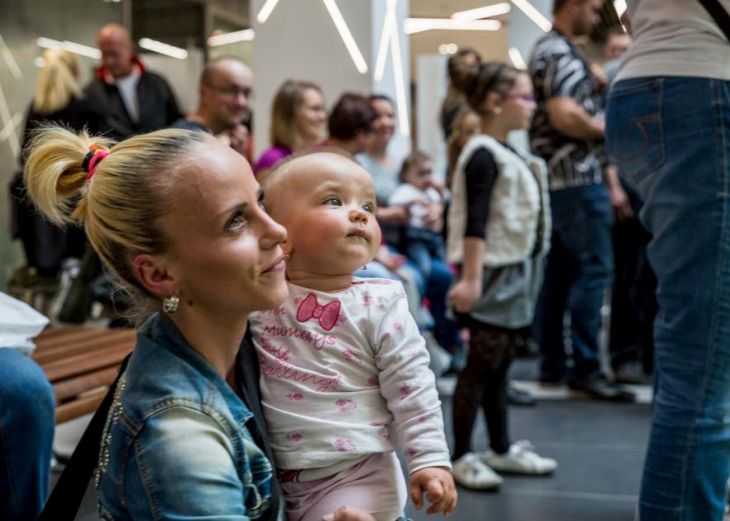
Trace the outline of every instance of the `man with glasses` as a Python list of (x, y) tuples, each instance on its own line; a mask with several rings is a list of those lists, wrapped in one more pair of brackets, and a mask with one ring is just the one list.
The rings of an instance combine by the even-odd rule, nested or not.
[(199, 102), (197, 110), (186, 117), (175, 122), (171, 128), (185, 129), (209, 132), (228, 144), (236, 151), (250, 159), (250, 146), (249, 132), (243, 121), (249, 117), (249, 104), (253, 82), (253, 72), (243, 61), (232, 57), (221, 57), (209, 62), (202, 73), (199, 88)]

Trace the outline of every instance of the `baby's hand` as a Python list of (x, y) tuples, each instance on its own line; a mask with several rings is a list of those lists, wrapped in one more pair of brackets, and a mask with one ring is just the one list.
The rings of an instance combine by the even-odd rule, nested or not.
[(410, 475), (411, 491), (411, 497), (414, 503), (416, 510), (420, 510), (423, 505), (423, 492), (426, 492), (428, 500), (431, 504), (426, 513), (431, 514), (443, 511), (446, 517), (453, 511), (457, 504), (457, 493), (451, 473), (445, 467), (430, 467), (416, 471)]

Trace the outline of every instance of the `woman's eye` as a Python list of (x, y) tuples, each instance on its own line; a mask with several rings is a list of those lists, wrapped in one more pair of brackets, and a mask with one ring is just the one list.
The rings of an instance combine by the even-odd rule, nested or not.
[(242, 214), (237, 214), (229, 221), (228, 228), (229, 230), (234, 231), (239, 230), (245, 227), (246, 222)]
[(330, 197), (332, 198), (328, 198), (325, 202), (326, 205), (339, 206), (341, 205), (341, 203), (339, 199), (335, 197)]

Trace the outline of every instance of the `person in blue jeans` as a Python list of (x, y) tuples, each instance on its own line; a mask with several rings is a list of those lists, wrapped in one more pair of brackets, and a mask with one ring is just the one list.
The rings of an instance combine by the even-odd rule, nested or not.
[[(600, 367), (598, 342), (604, 291), (613, 273), (611, 230), (615, 212), (623, 211), (629, 203), (613, 168), (605, 168), (601, 146), (604, 137), (603, 118), (603, 90), (581, 52), (571, 41), (573, 37), (589, 33), (597, 21), (602, 2), (598, 0), (554, 0), (554, 28), (537, 42), (530, 61), (529, 71), (534, 84), (537, 108), (530, 130), (531, 148), (548, 164), (553, 227), (551, 251), (546, 264), (544, 286), (538, 301), (534, 330), (542, 355), (540, 380), (545, 383), (560, 383), (566, 378), (570, 387), (588, 393), (595, 398), (611, 400), (632, 400), (633, 396), (609, 382)], [(566, 314), (570, 314), (571, 365), (566, 354), (564, 319)]]
[(11, 348), (0, 347), (0, 518), (4, 521), (32, 521), (39, 515), (48, 494), (55, 419), (55, 403), (52, 388), (42, 369), (27, 356)]
[[(654, 324), (656, 384), (652, 425), (641, 487), (639, 513), (640, 521), (721, 521), (727, 498), (726, 485), (730, 469), (730, 196), (730, 43), (699, 2), (684, 0), (629, 0), (629, 11), (636, 42), (626, 55), (616, 81), (609, 94), (606, 129), (608, 152), (627, 181), (636, 185), (645, 203), (639, 217), (652, 236), (648, 249), (649, 260), (656, 273), (659, 312)], [(730, 11), (730, 1), (721, 0), (721, 6)]]

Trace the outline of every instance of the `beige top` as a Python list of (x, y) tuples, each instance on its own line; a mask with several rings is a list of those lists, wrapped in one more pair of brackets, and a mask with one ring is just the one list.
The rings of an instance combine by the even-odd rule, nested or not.
[[(730, 80), (730, 44), (714, 20), (698, 0), (628, 0), (629, 12), (634, 35), (634, 43), (624, 57), (616, 81), (640, 77), (663, 76), (677, 76), (700, 77)], [(724, 9), (730, 13), (730, 0), (718, 0)]]

